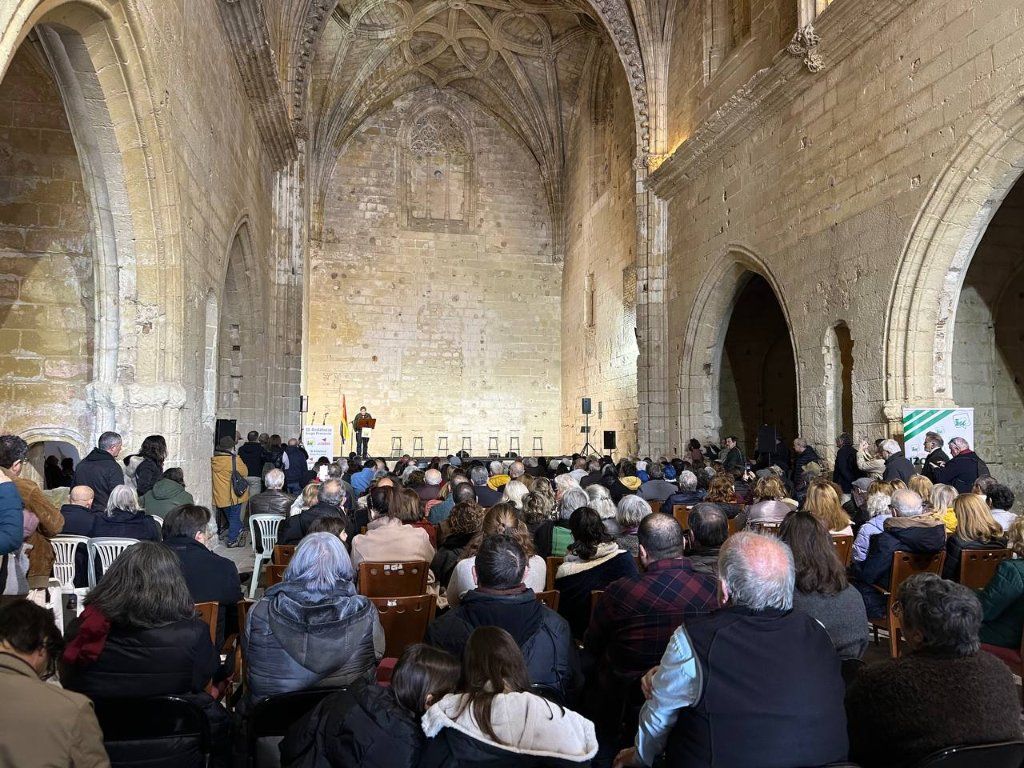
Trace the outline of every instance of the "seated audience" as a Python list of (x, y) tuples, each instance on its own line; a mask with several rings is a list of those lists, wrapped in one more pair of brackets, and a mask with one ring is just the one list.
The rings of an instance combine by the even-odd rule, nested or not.
[(717, 503), (703, 502), (694, 506), (690, 511), (689, 520), (692, 547), (688, 554), (690, 560), (697, 568), (717, 575), (720, 550), (729, 535), (728, 526), (728, 519)]
[(637, 477), (637, 468), (635, 463), (625, 459), (620, 462), (618, 470), (618, 477), (613, 480), (608, 487), (613, 501), (617, 504), (626, 495), (637, 493), (642, 483), (639, 477)]
[(420, 529), (427, 533), (429, 542), (432, 548), (436, 548), (436, 529), (428, 521), (424, 520), (416, 491), (410, 488), (396, 489), (394, 498), (391, 503), (392, 515), (405, 525)]
[(267, 589), (265, 595), (250, 608), (242, 639), (246, 662), (247, 688), (250, 699), (315, 687), (332, 687), (372, 681), (385, 646), (384, 635), (376, 608), (368, 598), (355, 593), (353, 564), (338, 537), (327, 533), (312, 533), (301, 541), (285, 571), (282, 582)]
[(294, 501), (293, 497), (282, 490), (285, 484), (285, 476), (283, 471), (275, 468), (268, 471), (264, 477), (264, 483), (266, 490), (251, 497), (249, 503), (249, 515), (264, 514), (275, 514), (285, 517), (290, 516), (290, 509)]
[(467, 500), (457, 504), (448, 518), (441, 526), (439, 537), (440, 542), (435, 554), (431, 567), (439, 584), (447, 585), (457, 564), (463, 557), (463, 552), (473, 538), (480, 530), (486, 511), (475, 502), (475, 494), (470, 491)]
[(967, 588), (931, 574), (916, 574), (902, 583), (898, 594), (903, 635), (910, 650), (900, 658), (878, 662), (864, 667), (852, 683), (846, 698), (851, 760), (866, 768), (885, 766), (912, 766), (933, 752), (952, 746), (1021, 740), (1020, 705), (1012, 674), (1002, 661), (979, 650), (978, 634), (983, 612), (975, 595)]
[(983, 611), (983, 621), (980, 632), (980, 640), (984, 644), (1019, 650), (1021, 646), (1022, 632), (1024, 625), (1024, 518), (1017, 518), (1008, 533), (1008, 546), (1013, 550), (1014, 558), (1000, 563), (993, 577), (979, 595)]
[(707, 493), (704, 500), (715, 504), (730, 518), (734, 518), (743, 511), (740, 501), (736, 495), (732, 476), (724, 473), (720, 473), (711, 478)]
[(442, 481), (442, 475), (440, 471), (433, 468), (425, 470), (422, 484), (415, 486), (410, 486), (414, 491), (419, 499), (420, 511), (423, 512), (428, 501), (436, 500), (440, 498)]
[(868, 623), (864, 603), (858, 591), (848, 583), (844, 565), (840, 561), (831, 537), (822, 522), (809, 512), (801, 510), (787, 516), (779, 531), (779, 538), (791, 548), (796, 570), (796, 584), (793, 596), (793, 608), (804, 612), (820, 623), (827, 631), (841, 659), (861, 658), (868, 645)]
[(426, 642), (461, 657), (472, 633), (479, 626), (497, 626), (508, 632), (521, 650), (526, 662), (530, 683), (546, 685), (558, 691), (564, 697), (577, 688), (580, 675), (576, 650), (568, 624), (565, 619), (536, 599), (535, 591), (524, 583), (529, 569), (521, 535), (492, 534), (484, 538), (475, 557), (474, 573), (477, 583), (475, 588), (465, 593), (458, 604), (431, 624), (427, 631)]
[(589, 765), (598, 748), (593, 724), (576, 713), (529, 691), (529, 674), (520, 649), (506, 631), (496, 627), (479, 627), (470, 637), (465, 649), (462, 680), (458, 693), (446, 695), (428, 709), (420, 721), (428, 740), (418, 768), (538, 768), (545, 766)]
[(185, 580), (194, 603), (213, 602), (220, 604), (218, 615), (218, 639), (237, 631), (237, 603), (243, 598), (238, 570), (232, 561), (216, 554), (209, 549), (214, 538), (209, 529), (211, 514), (207, 508), (195, 505), (184, 505), (171, 511), (164, 521), (162, 532), (165, 545), (178, 555)]
[(488, 508), (501, 501), (502, 492), (491, 487), (488, 483), (490, 477), (486, 468), (482, 466), (475, 466), (470, 471), (470, 477), (476, 497), (477, 503), (483, 508)]
[(661, 662), (644, 677), (645, 702), (634, 747), (620, 752), (615, 765), (650, 766), (663, 753), (668, 766), (790, 768), (797, 766), (820, 766), (844, 760), (847, 752), (846, 719), (843, 706), (844, 688), (839, 659), (825, 629), (805, 613), (792, 610), (795, 570), (790, 549), (773, 537), (743, 531), (729, 538), (721, 549), (720, 588), (726, 605), (707, 615), (689, 618), (672, 636)]
[(937, 483), (933, 485), (931, 495), (928, 501), (928, 506), (932, 513), (942, 520), (947, 534), (952, 534), (956, 529), (957, 522), (953, 507), (955, 499), (959, 495), (956, 489), (949, 485)]
[(522, 500), (529, 492), (527, 486), (518, 479), (513, 479), (504, 485), (503, 489), (502, 502), (506, 503), (510, 503), (518, 510), (522, 510)]
[(703, 500), (704, 492), (698, 489), (698, 477), (690, 470), (685, 470), (680, 473), (678, 480), (679, 490), (667, 497), (661, 506), (660, 511), (665, 514), (672, 515), (674, 505), (691, 506)]
[(95, 515), (92, 511), (93, 492), (91, 488), (85, 485), (72, 487), (69, 494), (68, 503), (61, 506), (60, 513), (64, 519), (64, 525), (62, 531), (62, 535), (90, 536)]
[(616, 544), (635, 558), (639, 556), (639, 548), (638, 531), (641, 521), (653, 512), (648, 502), (638, 496), (628, 495), (622, 498), (616, 508), (616, 521), (619, 533), (613, 534)]
[(300, 489), (300, 491), (294, 499), (288, 512), (289, 517), (298, 515), (314, 506), (318, 503), (318, 499), (320, 484), (315, 482), (311, 482)]
[(753, 489), (753, 502), (745, 511), (745, 526), (752, 527), (760, 523), (779, 524), (795, 507), (795, 502), (791, 504), (784, 501), (787, 497), (787, 491), (781, 479), (773, 474), (768, 474), (763, 477), (759, 478)]
[(617, 508), (616, 504), (612, 501), (610, 491), (604, 486), (597, 483), (584, 489), (589, 499), (588, 505), (598, 513), (610, 535), (614, 537), (618, 535), (620, 531), (619, 526), (616, 520)]
[(296, 515), (290, 517), (281, 523), (278, 529), (277, 544), (282, 545), (296, 545), (308, 534), (310, 526), (315, 519), (322, 517), (336, 517), (345, 520), (350, 542), (355, 534), (354, 525), (342, 509), (344, 502), (344, 491), (340, 482), (336, 480), (330, 479), (317, 486), (317, 503)]
[(493, 535), (508, 535), (515, 539), (523, 550), (527, 559), (527, 570), (524, 580), (524, 585), (535, 592), (544, 591), (546, 583), (546, 560), (535, 553), (532, 540), (523, 522), (519, 520), (512, 504), (502, 503), (489, 509), (484, 516), (481, 530), (476, 533), (462, 551), (462, 558), (455, 567), (447, 586), (446, 597), (450, 606), (458, 605), (464, 594), (477, 587), (475, 555), (486, 538)]
[(354, 490), (357, 497), (361, 496), (368, 492), (374, 480), (376, 472), (376, 462), (371, 459), (364, 461), (363, 466), (356, 471), (350, 476), (349, 481)]
[(439, 504), (432, 507), (428, 515), (428, 521), (437, 527), (447, 520), (456, 504), (471, 501), (476, 504), (476, 496), (473, 487), (463, 475), (455, 474), (450, 482), (447, 497)]
[[(531, 537), (535, 537), (537, 530), (546, 522), (552, 519), (554, 512), (554, 498), (552, 493), (542, 493), (531, 490), (523, 499), (522, 516)], [(546, 483), (542, 478), (541, 482)]]
[(116, 537), (159, 542), (161, 538), (160, 525), (140, 508), (135, 489), (128, 485), (119, 485), (109, 493), (106, 513), (95, 515), (90, 533), (90, 537)]
[[(986, 500), (991, 510), (991, 514), (1004, 531), (1009, 531), (1013, 524), (1019, 519), (1018, 515), (1010, 511), (1015, 501), (1015, 496), (1012, 490), (1006, 486), (998, 483), (989, 489)], [(68, 527), (65, 523), (65, 532)]]
[(802, 509), (812, 514), (822, 522), (831, 535), (838, 536), (851, 536), (853, 532), (851, 522), (842, 507), (839, 495), (830, 480), (818, 477), (809, 484), (805, 500)]
[(554, 476), (554, 499), (556, 503), (560, 502), (565, 493), (573, 489), (580, 489), (580, 486), (573, 476), (567, 473)]
[(163, 518), (174, 508), (188, 504), (195, 504), (192, 496), (185, 488), (185, 483), (182, 469), (175, 467), (164, 470), (162, 476), (141, 499), (141, 504), (147, 514), (154, 515)]
[(589, 502), (589, 498), (586, 492), (574, 484), (559, 499), (557, 503), (558, 515), (557, 519), (548, 521), (540, 525), (534, 533), (534, 537), (537, 551), (542, 557), (555, 556), (564, 556), (572, 542), (572, 535), (568, 521), (576, 510), (586, 506)]
[(609, 584), (594, 606), (584, 638), (584, 647), (597, 661), (603, 690), (610, 695), (621, 690), (623, 685), (637, 681), (648, 669), (657, 665), (674, 630), (690, 616), (706, 613), (718, 606), (717, 581), (712, 574), (696, 570), (684, 553), (685, 538), (682, 530), (673, 518), (659, 513), (647, 515), (640, 524), (638, 534), (640, 559), (644, 571), (636, 576), (622, 578)]
[[(867, 512), (866, 506), (870, 487), (874, 481), (866, 477), (862, 477), (853, 481), (849, 496), (842, 506), (856, 528), (864, 524), (870, 517)], [(914, 477), (923, 477), (918, 474)]]
[(654, 502), (661, 503), (680, 490), (676, 485), (664, 479), (664, 466), (658, 462), (652, 462), (647, 469), (650, 479), (643, 483), (638, 491), (639, 495), (654, 506)]
[(849, 569), (852, 579), (864, 600), (868, 618), (883, 618), (887, 612), (887, 600), (876, 587), (889, 590), (893, 555), (897, 551), (925, 554), (934, 554), (942, 551), (946, 543), (945, 528), (939, 518), (925, 513), (922, 500), (912, 491), (903, 489), (893, 494), (893, 517), (885, 521), (882, 531), (871, 538), (866, 557), (862, 562), (854, 562)]
[(496, 460), (490, 462), (488, 466), (489, 475), (488, 486), (494, 490), (501, 491), (510, 478), (506, 472), (503, 462)]
[(461, 673), (461, 662), (450, 654), (424, 644), (407, 646), (397, 662), (388, 687), (374, 685), (332, 693), (316, 707), (308, 718), (301, 719), (288, 733), (281, 745), (282, 764), (292, 766), (358, 766), (362, 768), (416, 768), (426, 743), (420, 720), (427, 708), (456, 689)]
[(584, 506), (573, 512), (569, 520), (573, 541), (568, 550), (564, 561), (556, 573), (555, 588), (560, 591), (559, 611), (569, 621), (574, 637), (582, 637), (589, 622), (591, 591), (605, 589), (607, 585), (620, 578), (637, 576), (637, 569), (634, 557), (622, 549), (607, 533), (596, 511)]
[[(866, 558), (871, 538), (884, 530), (884, 523), (891, 518), (895, 492), (890, 484), (879, 481), (873, 481), (868, 494), (866, 504), (867, 519), (858, 530), (854, 541), (851, 558), (852, 562), (861, 562)], [(916, 498), (924, 497), (902, 496), (906, 503), (916, 505)]]
[(934, 484), (929, 478), (922, 474), (916, 472), (907, 483), (907, 488), (915, 492), (924, 500), (930, 500), (932, 491)]
[(409, 512), (405, 511), (402, 489), (385, 488), (377, 490), (391, 494), (385, 509), (373, 509), (366, 533), (357, 535), (351, 540), (352, 564), (357, 571), (361, 562), (424, 561), (429, 564), (434, 559), (435, 549), (430, 543), (428, 531), (406, 524), (401, 515), (408, 517)]
[(586, 473), (578, 481), (581, 487), (585, 489), (594, 484), (601, 484), (602, 472), (602, 464), (601, 460), (592, 458), (587, 462), (586, 469)]
[(26, 600), (16, 600), (0, 608), (0, 723), (0, 762), (7, 766), (46, 766), (50, 768), (106, 768), (110, 765), (103, 743), (103, 736), (90, 701), (84, 696), (43, 681), (54, 673), (55, 664), (63, 649), (64, 643), (51, 612)]
[(1007, 541), (1002, 528), (993, 518), (983, 497), (973, 493), (959, 495), (954, 502), (954, 511), (957, 521), (956, 531), (946, 541), (946, 556), (942, 571), (943, 578), (958, 582), (960, 578), (962, 555), (963, 550), (986, 550), (1005, 549)]

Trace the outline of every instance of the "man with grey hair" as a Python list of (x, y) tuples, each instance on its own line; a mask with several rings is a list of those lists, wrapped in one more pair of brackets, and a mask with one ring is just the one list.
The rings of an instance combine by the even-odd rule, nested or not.
[(637, 495), (649, 502), (663, 502), (672, 495), (679, 491), (676, 485), (664, 479), (664, 466), (656, 461), (649, 464), (647, 470), (649, 479), (641, 484)]
[(342, 509), (345, 499), (345, 491), (340, 481), (330, 478), (320, 485), (318, 492), (318, 503), (295, 515), (291, 516), (281, 523), (278, 532), (277, 544), (297, 544), (308, 532), (314, 520), (324, 517), (335, 517), (344, 520), (347, 536), (346, 545), (351, 547), (351, 542), (358, 530), (354, 530), (354, 521)]
[(264, 477), (265, 491), (252, 497), (249, 503), (249, 514), (275, 514), (284, 517), (288, 516), (290, 507), (294, 500), (292, 496), (284, 492), (285, 475), (282, 470), (275, 468), (267, 471)]
[(679, 490), (666, 498), (660, 509), (661, 512), (669, 515), (673, 515), (673, 505), (691, 506), (700, 502), (704, 499), (704, 492), (698, 489), (698, 478), (691, 470), (683, 470), (679, 475), (678, 482)]
[(599, 459), (593, 458), (587, 463), (587, 473), (580, 479), (579, 484), (585, 489), (592, 485), (601, 483), (602, 473), (602, 464)]
[(526, 472), (523, 462), (516, 460), (508, 466), (508, 475), (510, 480), (517, 480), (521, 482), (527, 483)]
[(125, 482), (124, 470), (116, 460), (122, 448), (122, 437), (116, 432), (109, 431), (101, 434), (96, 447), (77, 465), (72, 485), (86, 485), (94, 490), (92, 512), (105, 512), (109, 493), (116, 487)]
[(425, 471), (423, 482), (419, 485), (413, 488), (419, 498), (419, 507), (421, 514), (425, 514), (427, 503), (439, 499), (443, 477), (440, 471), (434, 468), (430, 468)]
[(938, 484), (947, 484), (953, 486), (960, 494), (969, 493), (978, 477), (991, 474), (986, 464), (970, 447), (967, 441), (962, 437), (956, 437), (949, 441), (950, 453), (952, 457), (947, 464), (934, 472), (934, 482)]
[(815, 463), (822, 467), (823, 463), (813, 446), (809, 445), (805, 439), (801, 437), (796, 437), (793, 442), (793, 455), (792, 480), (795, 485), (800, 486), (801, 480), (803, 479), (804, 469), (808, 464)]
[(569, 474), (580, 484), (582, 480), (587, 473), (587, 460), (583, 457), (578, 457), (573, 460), (573, 467)]
[(924, 450), (928, 452), (923, 465), (921, 473), (926, 477), (933, 482), (937, 482), (935, 478), (935, 472), (940, 468), (946, 466), (950, 459), (943, 449), (944, 443), (944, 438), (938, 432), (930, 431), (926, 433), (923, 445)]
[(806, 613), (792, 610), (795, 570), (790, 548), (774, 537), (745, 532), (730, 537), (721, 551), (719, 587), (725, 606), (707, 615), (691, 617), (673, 633), (660, 665), (649, 671), (641, 681), (646, 699), (634, 747), (619, 752), (615, 766), (650, 766), (664, 753), (667, 765), (787, 767), (797, 765), (822, 765), (845, 760), (848, 745), (844, 700), (845, 688), (838, 659), (827, 631)]
[(569, 473), (564, 473), (555, 477), (554, 482), (555, 498), (556, 502), (561, 500), (562, 496), (569, 490), (574, 488), (579, 489), (579, 484)]
[(549, 520), (542, 523), (533, 534), (538, 554), (543, 557), (554, 556), (564, 556), (573, 539), (568, 522), (570, 517), (577, 509), (589, 506), (590, 500), (587, 492), (574, 485), (567, 490), (556, 505), (558, 516), (557, 520)]
[(893, 494), (891, 506), (893, 516), (884, 521), (882, 531), (870, 537), (866, 555), (862, 562), (854, 561), (850, 569), (850, 575), (855, 587), (861, 592), (869, 618), (881, 618), (887, 614), (887, 599), (875, 586), (888, 590), (890, 581), (893, 553), (897, 551), (924, 554), (936, 554), (946, 547), (945, 525), (939, 518), (925, 513), (922, 498), (916, 493), (908, 489), (901, 489)]
[(898, 442), (892, 439), (882, 441), (881, 452), (885, 462), (885, 469), (882, 480), (888, 482), (895, 480), (900, 480), (904, 483), (908, 483), (910, 479), (916, 472), (913, 464), (906, 456)]
[(470, 478), (476, 494), (477, 502), (481, 507), (487, 509), (501, 501), (502, 493), (489, 486), (488, 481), (490, 477), (487, 469), (479, 464), (472, 467), (470, 474)]

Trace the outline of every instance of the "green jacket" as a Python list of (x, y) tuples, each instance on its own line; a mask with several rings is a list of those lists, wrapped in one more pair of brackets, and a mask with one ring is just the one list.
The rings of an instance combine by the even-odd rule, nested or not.
[(983, 622), (980, 632), (980, 642), (1015, 649), (1020, 649), (1024, 624), (1024, 560), (1020, 559), (1002, 561), (994, 576), (979, 595), (983, 609)]
[(185, 504), (194, 504), (194, 499), (183, 486), (169, 479), (162, 478), (154, 486), (142, 499), (142, 504), (147, 514), (165, 517), (172, 509)]

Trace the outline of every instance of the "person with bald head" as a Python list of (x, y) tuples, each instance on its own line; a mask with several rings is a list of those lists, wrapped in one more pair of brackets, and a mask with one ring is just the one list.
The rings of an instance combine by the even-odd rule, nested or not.
[(94, 491), (90, 486), (79, 485), (71, 488), (68, 502), (62, 506), (60, 511), (64, 518), (65, 524), (62, 533), (66, 535), (72, 535), (89, 536), (92, 527), (94, 515), (91, 509), (94, 498)]
[(729, 538), (720, 550), (719, 589), (725, 605), (709, 614), (689, 618), (673, 633), (659, 666), (649, 671), (640, 682), (646, 698), (634, 747), (619, 752), (615, 766), (650, 766), (664, 753), (667, 766), (789, 768), (796, 765), (823, 765), (845, 760), (849, 748), (840, 662), (827, 631), (806, 613), (792, 610), (795, 570), (791, 549), (776, 538), (743, 531)]

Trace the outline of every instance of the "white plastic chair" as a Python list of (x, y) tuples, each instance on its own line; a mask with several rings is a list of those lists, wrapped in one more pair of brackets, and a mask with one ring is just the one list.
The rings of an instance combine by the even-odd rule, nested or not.
[[(283, 516), (270, 514), (249, 515), (250, 539), (255, 558), (249, 596), (254, 599), (259, 579), (261, 566), (271, 561), (273, 549), (277, 542), (278, 528), (285, 519)], [(257, 552), (257, 539), (260, 543), (263, 552)]]
[(99, 557), (102, 569), (104, 573), (119, 555), (132, 545), (137, 544), (139, 540), (126, 538), (112, 537), (96, 537), (88, 539), (89, 575), (89, 586), (94, 587), (98, 580), (96, 573), (96, 557)]
[(89, 537), (74, 535), (59, 535), (50, 540), (55, 553), (54, 577), (60, 584), (62, 590), (69, 591), (74, 588), (74, 579), (76, 571), (76, 554), (79, 547), (84, 545), (88, 548)]

